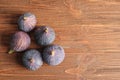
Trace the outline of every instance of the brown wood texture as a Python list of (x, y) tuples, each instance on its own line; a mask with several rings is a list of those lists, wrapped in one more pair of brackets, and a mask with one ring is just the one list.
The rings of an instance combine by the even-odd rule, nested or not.
[[(120, 0), (0, 0), (0, 80), (120, 80)], [(19, 16), (26, 12), (30, 12), (34, 13), (37, 17), (38, 22), (36, 26), (45, 25), (51, 26), (55, 30), (56, 34), (56, 39), (54, 43), (57, 44), (61, 45), (65, 48), (66, 55), (65, 59), (63, 63), (57, 66), (52, 67), (44, 63), (44, 64), (39, 70), (35, 71), (30, 71), (23, 67), (20, 60), (21, 56), (20, 53), (18, 53), (11, 55), (7, 54), (9, 47), (9, 43), (10, 37), (14, 32), (18, 31), (17, 24), (17, 20)], [(32, 38), (32, 42), (29, 48), (34, 48), (39, 49), (40, 47), (35, 43), (33, 38)], [(31, 35), (32, 36), (32, 32)]]

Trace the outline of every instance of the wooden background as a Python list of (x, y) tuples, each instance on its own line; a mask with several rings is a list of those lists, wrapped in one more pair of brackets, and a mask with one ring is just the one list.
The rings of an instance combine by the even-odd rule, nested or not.
[[(120, 0), (0, 0), (0, 80), (120, 80)], [(63, 63), (58, 66), (53, 67), (46, 64), (45, 64), (37, 71), (29, 71), (25, 68), (22, 65), (19, 60), (20, 56), (20, 52), (12, 55), (7, 54), (9, 47), (9, 39), (12, 34), (18, 30), (17, 25), (17, 20), (19, 16), (26, 12), (30, 12), (34, 13), (37, 17), (38, 22), (36, 26), (45, 25), (51, 26), (55, 30), (56, 34), (56, 39), (54, 43), (61, 45), (64, 47), (66, 53), (66, 57)], [(39, 49), (40, 47), (34, 41), (32, 37), (32, 43), (30, 47), (28, 48), (34, 48)]]

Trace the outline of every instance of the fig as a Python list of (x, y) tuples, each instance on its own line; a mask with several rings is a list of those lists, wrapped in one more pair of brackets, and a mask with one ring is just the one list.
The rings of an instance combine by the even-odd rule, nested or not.
[(29, 32), (34, 29), (37, 22), (36, 17), (35, 15), (29, 12), (27, 13), (26, 13), (20, 16), (18, 20), (18, 28), (23, 31), (25, 32)]
[(14, 52), (20, 52), (26, 50), (29, 46), (31, 42), (31, 40), (28, 34), (24, 32), (20, 31), (19, 31), (15, 33), (14, 33), (11, 40), (10, 45), (10, 49), (9, 54), (13, 53)]
[(48, 65), (52, 65), (53, 66), (58, 65), (63, 61), (65, 57), (65, 54), (64, 50), (61, 46), (57, 45), (50, 45), (46, 47), (43, 51), (43, 59)]
[(34, 35), (36, 43), (40, 45), (45, 46), (51, 44), (55, 39), (55, 34), (54, 30), (50, 27), (46, 26), (43, 26), (36, 28)]
[(38, 69), (39, 68), (43, 65), (42, 57), (40, 52), (34, 49), (29, 49), (31, 50), (27, 50), (24, 54), (22, 58), (23, 65), (28, 69), (30, 70), (34, 70), (33, 71)]

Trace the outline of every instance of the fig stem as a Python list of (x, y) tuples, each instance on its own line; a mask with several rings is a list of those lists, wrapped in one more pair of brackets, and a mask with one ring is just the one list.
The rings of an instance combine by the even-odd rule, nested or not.
[(30, 59), (30, 62), (33, 63), (34, 63), (34, 59)]
[(15, 51), (13, 50), (9, 50), (9, 52), (7, 53), (11, 54)]
[(48, 28), (47, 29), (46, 27), (45, 32), (48, 33)]
[(52, 50), (51, 55), (54, 56), (55, 54), (54, 50), (53, 52)]
[(26, 18), (28, 17), (23, 17), (24, 20), (28, 19)]

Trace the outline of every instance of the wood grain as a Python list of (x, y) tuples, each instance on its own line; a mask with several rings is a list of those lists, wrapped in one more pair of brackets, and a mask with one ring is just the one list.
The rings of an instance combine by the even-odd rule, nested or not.
[[(120, 80), (120, 0), (0, 0), (0, 80)], [(51, 26), (55, 30), (56, 34), (56, 39), (54, 43), (62, 45), (64, 48), (66, 53), (66, 57), (63, 63), (58, 66), (53, 67), (48, 65), (44, 63), (44, 65), (37, 71), (29, 71), (25, 68), (22, 66), (21, 59), (21, 55), (22, 54), (18, 53), (12, 55), (8, 55), (7, 53), (9, 48), (9, 43), (10, 37), (14, 32), (18, 31), (17, 24), (17, 20), (19, 16), (26, 12), (30, 12), (34, 13), (37, 17), (38, 22), (36, 26), (45, 25)], [(33, 37), (31, 32), (31, 34), (32, 42), (29, 48), (32, 48), (41, 49), (34, 41)]]

